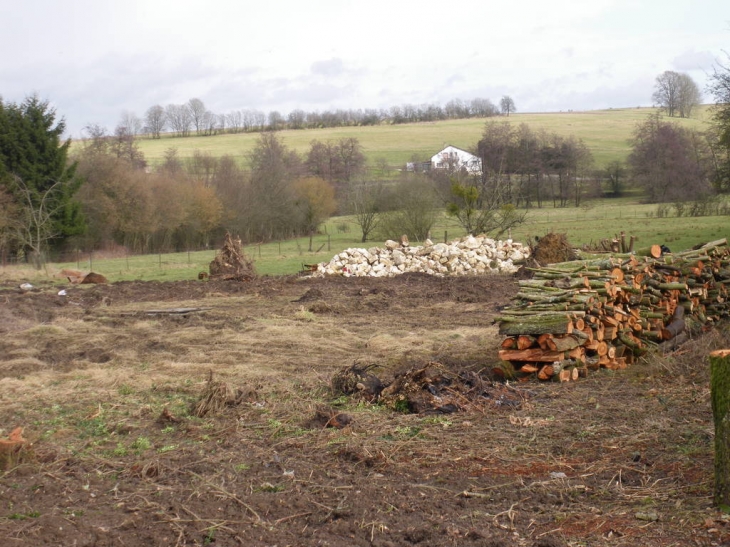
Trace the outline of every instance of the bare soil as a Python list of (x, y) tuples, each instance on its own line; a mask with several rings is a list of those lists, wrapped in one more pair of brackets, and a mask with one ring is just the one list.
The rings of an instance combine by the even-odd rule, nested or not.
[[(505, 276), (450, 278), (406, 275), (392, 279), (264, 277), (252, 281), (126, 282), (106, 285), (66, 287), (66, 297), (50, 284), (22, 293), (15, 283), (0, 285), (0, 439), (20, 425), (31, 444), (0, 476), (0, 544), (5, 545), (215, 545), (282, 546), (286, 545), (556, 547), (730, 545), (729, 519), (712, 507), (712, 427), (706, 354), (730, 343), (725, 327), (717, 328), (672, 354), (618, 372), (600, 371), (577, 383), (492, 383), (488, 373), (500, 341), (493, 319), (516, 291), (514, 280)], [(358, 362), (387, 382), (402, 371), (432, 364), (444, 377), (480, 378), (479, 399), (449, 383), (449, 402), (442, 410), (408, 414), (356, 395), (336, 395), (331, 388), (332, 376)]]

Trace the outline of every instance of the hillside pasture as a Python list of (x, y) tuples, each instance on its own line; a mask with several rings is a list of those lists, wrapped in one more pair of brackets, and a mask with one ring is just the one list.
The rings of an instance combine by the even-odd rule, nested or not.
[[(371, 167), (378, 159), (384, 159), (391, 168), (401, 168), (414, 157), (425, 161), (448, 144), (467, 149), (473, 148), (479, 139), (486, 121), (507, 122), (515, 125), (524, 123), (536, 131), (542, 129), (567, 137), (572, 135), (583, 140), (594, 155), (597, 167), (603, 167), (611, 161), (625, 159), (630, 149), (628, 142), (636, 125), (657, 110), (653, 108), (618, 108), (606, 110), (547, 113), (517, 113), (507, 117), (452, 120), (407, 124), (296, 130), (285, 130), (278, 132), (286, 146), (302, 154), (306, 154), (312, 140), (328, 141), (351, 137), (358, 139)], [(231, 155), (244, 165), (258, 137), (259, 133), (240, 133), (211, 136), (193, 136), (182, 138), (166, 134), (160, 139), (140, 139), (139, 144), (149, 163), (154, 166), (162, 162), (166, 150), (175, 147), (180, 158), (191, 157), (196, 150), (216, 156)], [(709, 116), (709, 107), (701, 107), (694, 118), (672, 120), (684, 127), (704, 130)]]

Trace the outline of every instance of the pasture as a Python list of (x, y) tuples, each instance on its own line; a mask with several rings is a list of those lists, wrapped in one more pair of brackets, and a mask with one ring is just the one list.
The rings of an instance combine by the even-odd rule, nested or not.
[[(279, 131), (285, 145), (301, 154), (306, 153), (312, 140), (328, 141), (351, 137), (358, 139), (371, 167), (382, 158), (392, 169), (399, 169), (414, 158), (424, 161), (448, 144), (469, 150), (474, 147), (479, 139), (486, 121), (506, 122), (517, 125), (524, 123), (536, 131), (542, 129), (567, 137), (572, 135), (584, 141), (593, 154), (598, 168), (603, 167), (613, 160), (623, 160), (629, 153), (629, 140), (636, 125), (657, 109), (651, 108), (619, 108), (607, 110), (542, 113), (515, 113), (508, 117), (450, 120), (424, 123)], [(160, 139), (139, 139), (140, 148), (150, 164), (155, 165), (161, 162), (167, 149), (174, 147), (181, 158), (190, 157), (196, 149), (214, 156), (230, 155), (244, 164), (258, 137), (259, 133), (240, 133), (204, 137), (196, 136), (181, 138), (166, 134)], [(709, 107), (703, 106), (698, 109), (695, 117), (688, 119), (674, 119), (680, 126), (703, 130), (709, 118)]]
[[(657, 206), (641, 203), (634, 198), (604, 199), (586, 202), (582, 207), (529, 209), (526, 222), (511, 233), (514, 240), (525, 242), (550, 232), (565, 233), (573, 245), (580, 246), (616, 236), (621, 230), (637, 237), (636, 248), (648, 247), (652, 244), (664, 244), (674, 250), (683, 250), (699, 243), (724, 238), (730, 239), (730, 219), (726, 216), (684, 217), (656, 217)], [(200, 271), (207, 271), (209, 263), (215, 257), (215, 249), (143, 255), (128, 255), (123, 252), (112, 253), (98, 252), (66, 255), (66, 261), (47, 265), (47, 269), (38, 271), (13, 265), (0, 268), (0, 279), (22, 277), (30, 281), (47, 279), (63, 268), (93, 270), (102, 273), (112, 281), (146, 280), (171, 281), (195, 278)], [(329, 261), (333, 255), (347, 248), (380, 246), (383, 242), (377, 238), (361, 244), (359, 228), (351, 217), (333, 217), (323, 224), (313, 243), (313, 252), (308, 252), (308, 237), (244, 246), (244, 252), (254, 260), (257, 272), (261, 275), (285, 275), (297, 273), (305, 264)], [(464, 235), (464, 230), (451, 218), (441, 214), (431, 233), (433, 242), (455, 239)]]

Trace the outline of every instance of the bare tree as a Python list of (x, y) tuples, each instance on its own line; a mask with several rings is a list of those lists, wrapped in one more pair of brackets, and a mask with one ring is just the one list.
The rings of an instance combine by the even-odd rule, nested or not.
[(710, 188), (707, 178), (707, 157), (710, 153), (700, 147), (703, 141), (689, 130), (672, 123), (661, 120), (658, 115), (653, 115), (637, 126), (632, 142), (632, 149), (628, 161), (633, 178), (645, 191), (649, 200), (653, 202), (668, 202), (695, 199), (708, 194)]
[(313, 252), (313, 236), (321, 223), (331, 216), (337, 208), (334, 193), (334, 189), (329, 183), (318, 177), (306, 177), (296, 180), (293, 184), (295, 199), (295, 204), (301, 216), (302, 225), (309, 238), (309, 252)]
[(229, 131), (233, 133), (239, 133), (244, 127), (244, 119), (243, 112), (239, 110), (230, 112), (226, 116), (226, 125)]
[(450, 119), (460, 119), (469, 117), (469, 110), (462, 100), (457, 98), (450, 101), (445, 104), (444, 110), (446, 117)]
[(655, 90), (652, 96), (654, 103), (664, 109), (670, 117), (678, 116), (683, 117), (689, 117), (693, 108), (701, 103), (701, 94), (698, 87), (689, 75), (672, 71), (665, 71), (656, 78), (655, 86)]
[(611, 161), (604, 170), (609, 182), (610, 194), (613, 197), (621, 197), (623, 193), (625, 185), (625, 178), (626, 170), (623, 163), (618, 160)]
[(165, 108), (166, 119), (171, 129), (176, 132), (179, 137), (186, 137), (189, 135), (192, 122), (192, 116), (188, 105), (184, 104), (179, 105), (171, 104)]
[(127, 132), (136, 137), (142, 133), (143, 129), (143, 121), (132, 112), (131, 111), (124, 110), (122, 114), (118, 125), (126, 128)]
[(409, 173), (392, 188), (386, 198), (389, 202), (390, 210), (382, 214), (378, 231), (384, 238), (396, 239), (405, 233), (410, 239), (421, 241), (427, 238), (439, 215), (436, 205), (437, 197), (430, 180), (422, 174)]
[(511, 97), (506, 95), (501, 98), (500, 103), (500, 108), (502, 113), (507, 116), (516, 111), (515, 103)]
[(145, 116), (145, 124), (147, 133), (149, 133), (152, 138), (159, 139), (163, 130), (165, 129), (166, 123), (166, 118), (165, 109), (159, 105), (154, 105), (147, 110)]
[(288, 118), (288, 124), (291, 129), (300, 129), (304, 128), (305, 123), (306, 119), (306, 114), (303, 110), (297, 109), (289, 113)]
[(263, 132), (249, 155), (250, 165), (250, 213), (247, 219), (250, 229), (250, 235), (246, 237), (266, 240), (276, 237), (290, 236), (293, 230), (297, 229), (297, 213), (292, 185), (293, 181), (301, 177), (303, 170), (300, 159), (296, 152), (287, 148), (274, 132)]
[(266, 127), (266, 115), (264, 112), (256, 110), (252, 110), (253, 128), (257, 128), (262, 132)]
[(143, 154), (139, 149), (137, 141), (133, 133), (129, 131), (128, 127), (119, 124), (115, 129), (114, 136), (111, 138), (110, 151), (118, 158), (128, 162), (136, 169), (144, 169), (147, 164)]
[(185, 159), (185, 168), (187, 173), (194, 179), (199, 181), (205, 186), (211, 186), (215, 176), (219, 161), (218, 158), (212, 156), (210, 152), (205, 152), (197, 149), (193, 151), (193, 156)]
[(347, 183), (364, 170), (366, 158), (362, 152), (362, 147), (356, 137), (345, 137), (336, 142), (328, 141), (324, 143), (316, 140), (311, 141), (311, 147), (306, 160), (306, 164), (311, 174), (322, 178), (335, 185), (336, 189), (341, 190), (342, 184)]
[(280, 129), (284, 124), (285, 121), (283, 116), (280, 112), (276, 111), (271, 111), (268, 116), (268, 129), (274, 131)]
[(679, 88), (679, 73), (672, 71), (666, 71), (655, 78), (655, 90), (652, 96), (652, 101), (657, 105), (666, 110), (669, 116), (673, 117), (678, 108)]
[(192, 124), (198, 135), (202, 135), (206, 130), (207, 121), (206, 118), (207, 111), (203, 101), (197, 98), (193, 98), (188, 101), (187, 105), (188, 111), (189, 109)]
[(701, 93), (697, 85), (688, 74), (680, 74), (679, 83), (679, 93), (678, 100), (679, 116), (685, 118), (690, 118), (693, 109), (701, 103), (702, 99)]
[(472, 116), (477, 117), (489, 117), (493, 116), (497, 114), (497, 109), (493, 103), (489, 99), (475, 98), (470, 103), (469, 109)]
[(373, 232), (378, 228), (380, 222), (383, 209), (383, 202), (384, 188), (381, 182), (370, 183), (363, 181), (357, 181), (350, 184), (349, 205), (350, 212), (355, 218), (355, 222), (360, 226), (362, 237), (360, 242), (365, 243)]
[(54, 215), (61, 207), (58, 202), (57, 196), (62, 190), (62, 181), (56, 181), (43, 191), (33, 191), (19, 176), (12, 176), (13, 185), (22, 197), (21, 211), (16, 226), (16, 238), (20, 245), (30, 251), (32, 261), (39, 270), (45, 262), (45, 250), (49, 241), (59, 235), (54, 226)]
[[(714, 96), (715, 104), (712, 109), (713, 117), (714, 142), (712, 147), (715, 163), (714, 183), (716, 188), (724, 193), (730, 191), (730, 64), (724, 64), (718, 63), (710, 79), (707, 90)], [(730, 54), (725, 54), (730, 62)]]

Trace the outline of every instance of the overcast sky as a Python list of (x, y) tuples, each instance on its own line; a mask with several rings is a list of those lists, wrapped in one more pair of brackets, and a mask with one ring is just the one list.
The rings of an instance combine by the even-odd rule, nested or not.
[(69, 136), (78, 137), (86, 124), (99, 123), (113, 130), (125, 109), (142, 117), (149, 106), (182, 103), (197, 96), (216, 114), (247, 108), (286, 113), (294, 109), (379, 108), (401, 104), (444, 103), (451, 99), (489, 98), (497, 105), (502, 95), (510, 95), (521, 113), (650, 105), (655, 77), (666, 69), (689, 73), (703, 90), (714, 63), (728, 59), (723, 51), (730, 51), (730, 2), (723, 0), (517, 0), (494, 2), (486, 0), (359, 0), (207, 0), (0, 0), (0, 95), (6, 101), (20, 101), (33, 92), (50, 101), (66, 120)]

